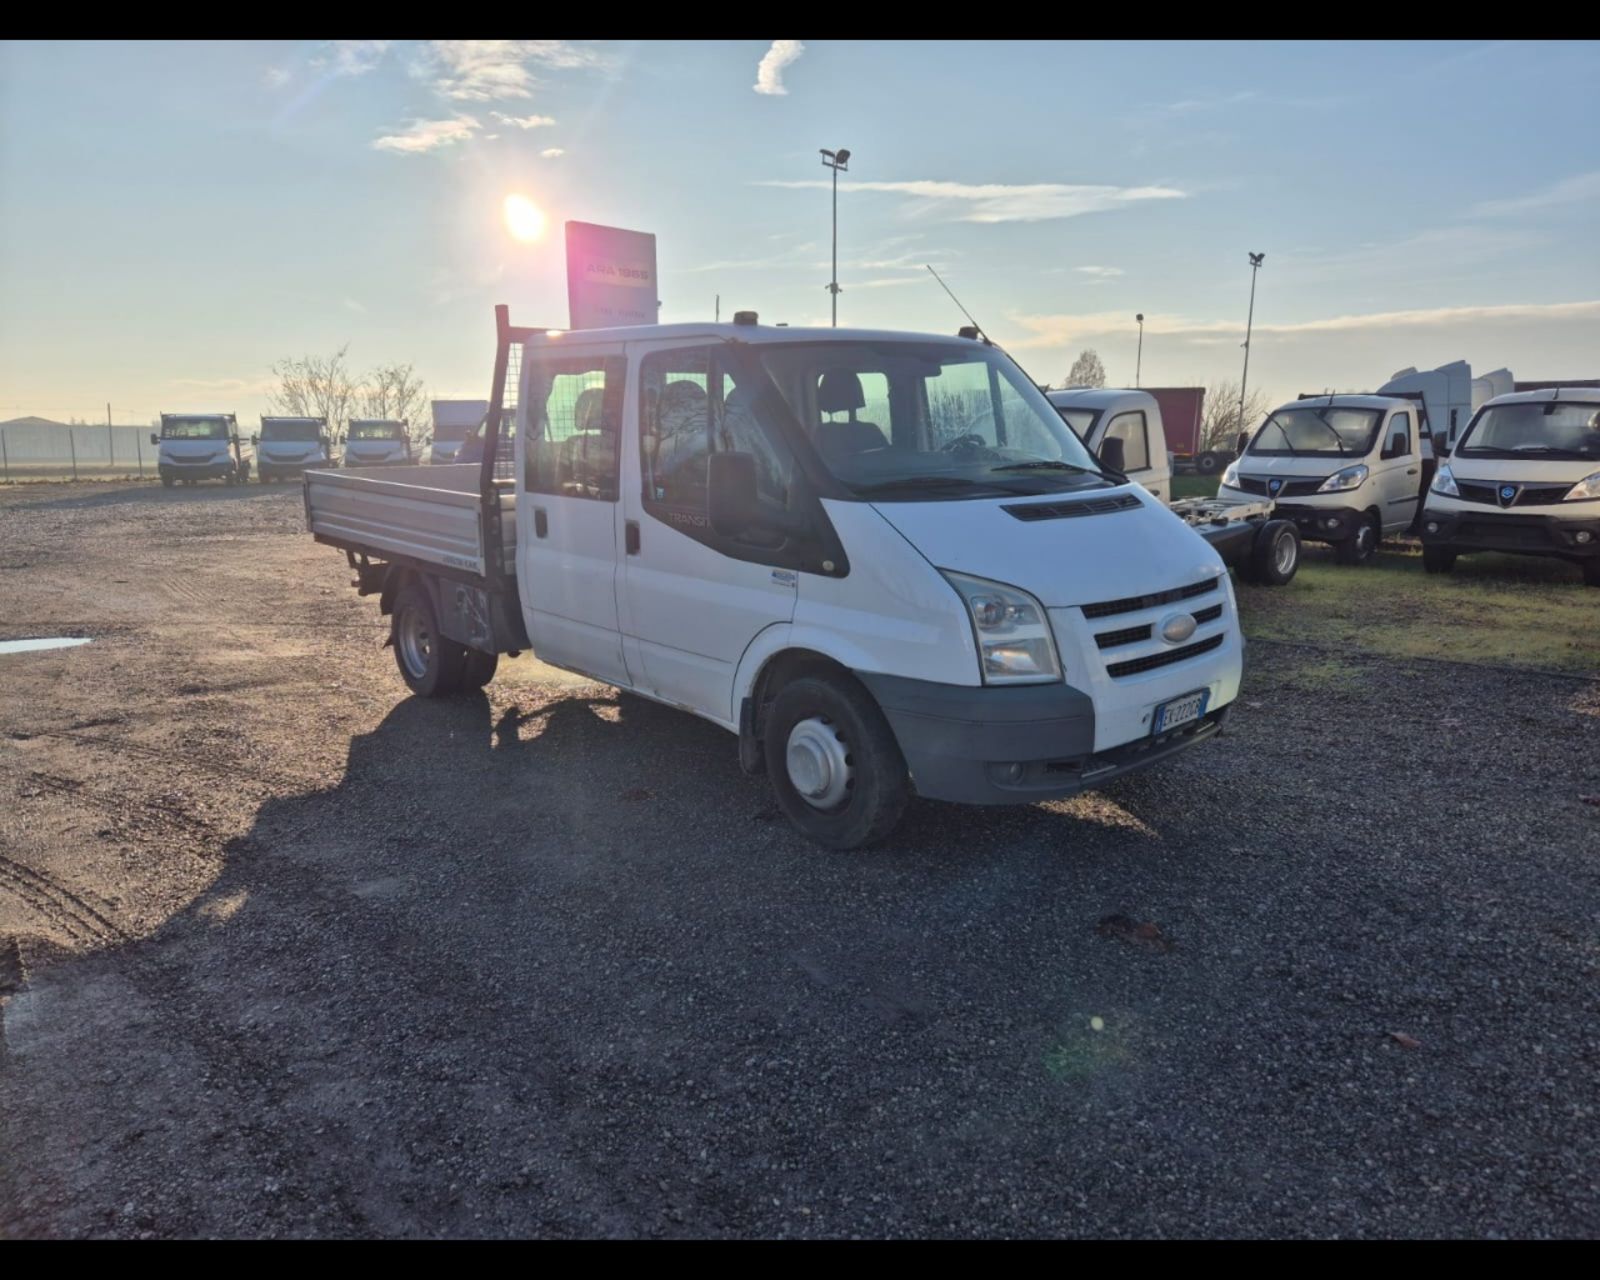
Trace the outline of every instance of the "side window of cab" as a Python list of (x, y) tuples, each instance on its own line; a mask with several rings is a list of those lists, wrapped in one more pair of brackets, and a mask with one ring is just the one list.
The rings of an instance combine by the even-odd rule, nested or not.
[(1410, 456), (1413, 452), (1412, 417), (1408, 411), (1394, 413), (1385, 429), (1384, 445), (1380, 457), (1384, 460)]
[(529, 492), (610, 501), (617, 501), (619, 450), (626, 363), (622, 356), (575, 356), (543, 359), (530, 368), (526, 386), (527, 438), (525, 442), (524, 483)]
[(1117, 415), (1108, 425), (1104, 438), (1121, 440), (1124, 450), (1124, 470), (1128, 473), (1149, 469), (1150, 465), (1146, 417), (1143, 411), (1129, 411)]

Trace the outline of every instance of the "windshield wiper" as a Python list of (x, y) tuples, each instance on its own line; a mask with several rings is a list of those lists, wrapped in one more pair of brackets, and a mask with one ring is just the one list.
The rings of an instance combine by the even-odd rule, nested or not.
[(1055, 470), (1068, 470), (1078, 473), (1099, 476), (1105, 476), (1103, 472), (1058, 460), (1036, 460), (998, 465), (990, 469), (994, 472), (1003, 472), (1048, 469)]
[(850, 482), (850, 486), (855, 492), (863, 494), (892, 491), (898, 489), (946, 489), (950, 488), (971, 489), (988, 489), (1003, 493), (1014, 492), (1008, 488), (961, 476), (924, 474), (880, 481), (866, 484)]
[(1274, 414), (1269, 414), (1267, 421), (1263, 425), (1262, 431), (1268, 425), (1276, 426), (1287, 450), (1291, 456), (1298, 456), (1299, 452), (1293, 445), (1283, 424)]

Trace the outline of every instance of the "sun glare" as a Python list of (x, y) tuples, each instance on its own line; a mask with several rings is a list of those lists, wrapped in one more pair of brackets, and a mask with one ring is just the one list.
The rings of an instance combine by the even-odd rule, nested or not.
[(507, 227), (513, 237), (520, 241), (527, 242), (535, 241), (543, 234), (546, 224), (546, 216), (528, 197), (518, 194), (510, 194), (504, 200), (504, 215)]

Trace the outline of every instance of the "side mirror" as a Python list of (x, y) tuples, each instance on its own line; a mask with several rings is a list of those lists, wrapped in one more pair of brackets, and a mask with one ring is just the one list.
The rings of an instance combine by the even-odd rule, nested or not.
[(1105, 468), (1120, 474), (1125, 471), (1125, 444), (1121, 438), (1109, 437), (1102, 441), (1099, 450), (1099, 460)]
[(259, 444), (259, 433), (252, 433), (250, 437), (250, 443), (254, 446)]
[(708, 516), (714, 532), (725, 537), (735, 537), (751, 529), (760, 522), (755, 458), (752, 454), (739, 452), (718, 452), (708, 456)]
[(1444, 458), (1449, 456), (1450, 452), (1450, 446), (1447, 440), (1443, 436), (1434, 435), (1432, 439), (1434, 453), (1439, 458)]
[(1249, 433), (1246, 429), (1238, 432), (1235, 443), (1235, 453), (1242, 456), (1246, 451), (1249, 441)]
[(150, 436), (150, 441), (153, 446), (159, 447), (159, 435), (153, 431)]

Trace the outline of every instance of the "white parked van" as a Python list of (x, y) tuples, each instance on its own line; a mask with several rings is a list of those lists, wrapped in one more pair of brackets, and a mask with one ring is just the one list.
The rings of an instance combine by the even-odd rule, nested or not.
[(1562, 558), (1581, 565), (1586, 584), (1600, 587), (1600, 394), (1591, 389), (1546, 389), (1494, 397), (1475, 414), (1447, 462), (1440, 466), (1427, 497), (1421, 530), (1426, 570), (1437, 573), (1449, 572), (1461, 553), (1488, 550)]
[(463, 442), (483, 421), (489, 406), (487, 400), (435, 400), (431, 402), (432, 420), (432, 443), (429, 460), (432, 464), (445, 465), (457, 462)]
[(251, 440), (256, 447), (256, 470), (259, 481), (264, 484), (301, 475), (308, 469), (334, 465), (334, 454), (325, 417), (261, 416), (259, 432), (252, 435)]
[(1416, 521), (1423, 490), (1423, 450), (1417, 406), (1412, 400), (1368, 395), (1336, 395), (1303, 398), (1270, 412), (1242, 454), (1223, 474), (1218, 496), (1237, 498), (1260, 495), (1276, 500), (1276, 514), (1293, 522), (1302, 538), (1333, 544), (1339, 563), (1360, 564), (1370, 559), (1384, 535), (1404, 532)]
[(513, 475), (496, 479), (498, 409), (512, 391), (495, 386), (481, 465), (308, 475), (307, 522), (317, 539), (345, 549), (362, 593), (380, 594), (402, 679), (422, 696), (484, 684), (499, 653), (530, 647), (543, 660), (699, 715), (738, 735), (741, 765), (770, 776), (778, 804), (800, 830), (828, 847), (852, 848), (889, 832), (912, 794), (967, 803), (1018, 803), (1069, 794), (1163, 759), (1216, 733), (1239, 692), (1242, 650), (1231, 581), (1216, 553), (1141, 486), (1104, 472), (1023, 371), (998, 348), (977, 339), (875, 331), (762, 327), (746, 312), (734, 322), (550, 333), (511, 326), (500, 308), (499, 377), (521, 349)]
[(348, 468), (357, 467), (407, 465), (413, 461), (409, 428), (404, 421), (372, 419), (351, 419), (346, 432), (341, 438), (344, 448), (343, 465)]
[(160, 432), (151, 434), (151, 442), (157, 449), (157, 470), (163, 485), (169, 487), (179, 482), (193, 484), (205, 479), (221, 479), (228, 485), (245, 482), (249, 474), (251, 462), (239, 439), (235, 414), (172, 414), (162, 413)]
[(1159, 405), (1152, 395), (1141, 390), (1075, 388), (1048, 392), (1046, 398), (1098, 456), (1101, 443), (1109, 438), (1122, 441), (1123, 472), (1165, 502), (1172, 500), (1172, 472)]

